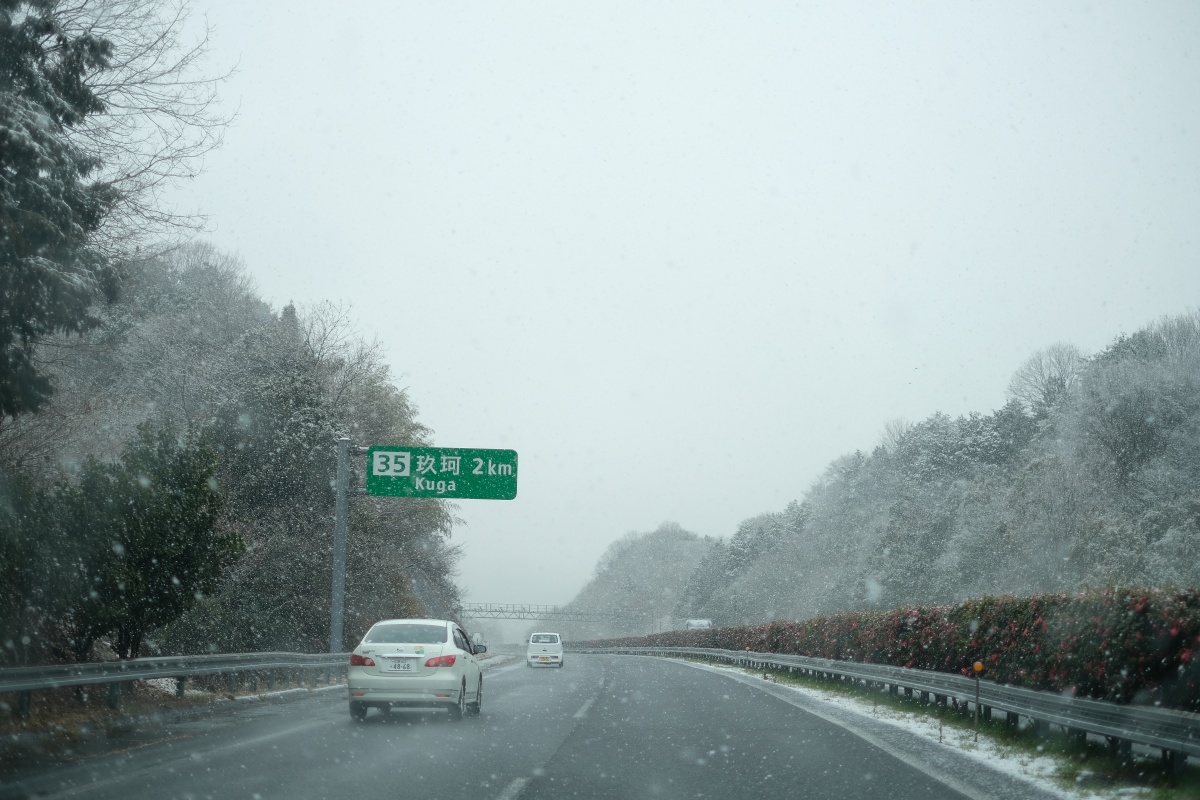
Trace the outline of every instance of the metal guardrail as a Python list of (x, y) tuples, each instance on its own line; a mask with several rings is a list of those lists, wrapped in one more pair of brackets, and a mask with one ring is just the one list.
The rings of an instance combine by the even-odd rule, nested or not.
[(301, 670), (306, 671), (325, 670), (327, 682), (332, 671), (340, 671), (348, 666), (349, 653), (308, 654), (266, 652), (256, 653), (141, 658), (131, 660), (0, 669), (0, 694), (18, 694), (18, 716), (28, 718), (31, 691), (92, 685), (109, 685), (109, 706), (120, 707), (121, 685), (129, 681), (168, 678), (177, 680), (177, 695), (183, 696), (185, 678), (190, 676), (225, 675), (231, 692), (236, 684), (236, 676), (240, 673), (251, 673), (251, 690), (257, 690), (257, 672), (267, 672), (268, 688), (274, 688), (277, 673), (282, 670), (285, 686), (291, 683), (290, 671)]
[[(1143, 705), (1123, 705), (1000, 684), (980, 679), (978, 686), (978, 704), (988, 719), (993, 709), (1006, 712), (1009, 724), (1017, 725), (1020, 716), (1028, 717), (1043, 734), (1049, 724), (1060, 725), (1070, 734), (1082, 737), (1089, 733), (1105, 736), (1114, 752), (1127, 758), (1133, 743), (1162, 749), (1165, 764), (1175, 769), (1183, 769), (1187, 756), (1200, 757), (1200, 714)], [(579, 648), (574, 651), (583, 653), (697, 657), (752, 668), (769, 668), (867, 683), (897, 694), (901, 689), (908, 695), (918, 692), (927, 701), (930, 695), (944, 705), (950, 697), (963, 709), (976, 704), (976, 679), (964, 676), (909, 668), (790, 655), (704, 648), (646, 648)]]

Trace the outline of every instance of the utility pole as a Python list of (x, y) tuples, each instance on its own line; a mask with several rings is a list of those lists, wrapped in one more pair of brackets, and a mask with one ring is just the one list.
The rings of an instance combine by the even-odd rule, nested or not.
[(334, 653), (342, 652), (343, 644), (346, 544), (348, 523), (349, 459), (350, 438), (342, 437), (337, 440), (337, 473), (335, 489), (335, 522), (331, 609), (330, 648), (329, 652)]

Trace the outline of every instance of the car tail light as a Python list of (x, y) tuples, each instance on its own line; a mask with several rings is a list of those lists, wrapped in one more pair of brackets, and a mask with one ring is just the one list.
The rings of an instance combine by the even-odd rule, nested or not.
[(456, 660), (456, 655), (444, 655), (437, 657), (431, 658), (426, 661), (424, 666), (429, 667), (440, 667), (444, 666), (448, 667), (454, 665)]
[(371, 658), (352, 653), (350, 657), (350, 666), (375, 666), (375, 661)]

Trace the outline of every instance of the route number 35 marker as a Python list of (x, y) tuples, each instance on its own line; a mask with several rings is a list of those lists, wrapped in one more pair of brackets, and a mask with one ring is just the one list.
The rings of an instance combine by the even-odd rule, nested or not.
[(379, 496), (427, 497), (449, 499), (514, 499), (517, 492), (517, 454), (514, 450), (373, 446), (368, 448), (368, 466), (366, 480), (367, 495)]

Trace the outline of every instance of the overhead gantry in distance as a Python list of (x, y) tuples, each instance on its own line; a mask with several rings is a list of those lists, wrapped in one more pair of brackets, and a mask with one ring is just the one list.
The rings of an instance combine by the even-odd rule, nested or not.
[(462, 606), (462, 616), (476, 620), (483, 619), (539, 620), (582, 622), (605, 622), (639, 620), (640, 616), (623, 610), (592, 608), (573, 608), (551, 605), (525, 604), (469, 603)]

